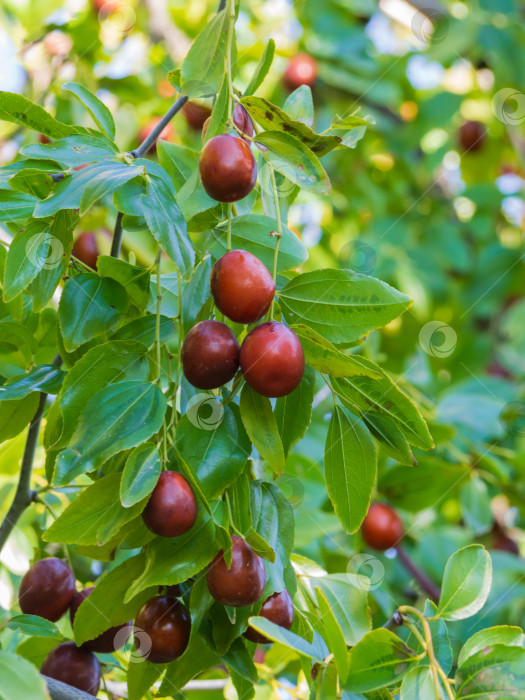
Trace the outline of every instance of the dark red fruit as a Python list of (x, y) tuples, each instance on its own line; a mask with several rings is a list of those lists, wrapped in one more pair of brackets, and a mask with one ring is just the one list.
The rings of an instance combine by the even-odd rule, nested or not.
[(94, 10), (97, 14), (102, 13), (104, 17), (109, 15), (116, 11), (119, 7), (124, 6), (128, 3), (128, 0), (92, 0)]
[(486, 130), (484, 125), (478, 121), (467, 121), (460, 127), (459, 134), (459, 143), (462, 150), (466, 152), (475, 152), (481, 149), (484, 143), (486, 135)]
[(179, 473), (172, 471), (166, 471), (161, 473), (158, 481), (142, 514), (144, 522), (152, 532), (163, 537), (174, 537), (182, 535), (191, 529), (197, 517), (197, 503), (193, 492), (187, 480)]
[(247, 335), (242, 344), (239, 357), (241, 369), (246, 381), (255, 391), (264, 396), (271, 397), (280, 397), (291, 393), (299, 384), (303, 376), (305, 364), (303, 349), (295, 332), (282, 323), (271, 321), (257, 326)]
[[(294, 610), (292, 598), (286, 589), (280, 592), (275, 593), (266, 600), (263, 605), (259, 614), (275, 624), (289, 630), (293, 624), (294, 616)], [(249, 626), (244, 635), (250, 641), (260, 644), (267, 644), (272, 641)]]
[(239, 345), (234, 333), (224, 324), (210, 319), (197, 324), (190, 330), (183, 343), (181, 357), (182, 366), (185, 377), (193, 386), (202, 389), (212, 389), (222, 386), (233, 378), (239, 366)]
[[(135, 627), (143, 631), (144, 636), (139, 632), (135, 634), (139, 652), (151, 663), (168, 663), (182, 655), (188, 644), (191, 628), (191, 621), (189, 613), (183, 604), (175, 598), (167, 596), (157, 596), (146, 602), (140, 610), (135, 621)], [(148, 642), (151, 641), (151, 648)]]
[(74, 642), (65, 642), (54, 648), (47, 656), (40, 670), (41, 674), (70, 685), (87, 693), (95, 695), (99, 692), (101, 675), (100, 664), (94, 653), (86, 649), (77, 647)]
[(288, 90), (293, 91), (302, 85), (306, 85), (312, 87), (317, 77), (318, 71), (317, 61), (313, 57), (306, 53), (297, 53), (290, 61), (283, 77), (284, 84)]
[(375, 549), (383, 551), (397, 546), (403, 538), (404, 530), (402, 522), (394, 509), (387, 505), (382, 503), (373, 503), (370, 507), (368, 512), (361, 526), (361, 532), (364, 540), (367, 545)]
[(38, 615), (50, 621), (55, 622), (65, 614), (75, 594), (75, 577), (69, 565), (58, 558), (47, 558), (36, 562), (23, 577), (19, 589), (19, 602), (21, 610), (24, 614)]
[[(241, 132), (242, 131), (245, 136), (252, 137), (255, 135), (253, 124), (245, 108), (241, 105), (235, 105), (233, 112), (233, 122)], [(204, 123), (202, 130), (202, 139), (204, 142), (211, 117), (208, 117)]]
[(239, 137), (227, 134), (222, 134), (212, 138), (204, 145), (199, 162), (199, 170), (203, 186), (209, 196), (218, 201), (225, 202), (235, 202), (247, 196), (255, 185), (257, 174), (256, 162), (248, 144)]
[[(87, 649), (93, 652), (104, 653), (112, 653), (125, 645), (131, 633), (131, 621), (124, 624), (110, 628), (94, 639), (86, 642), (81, 647)], [(78, 609), (81, 604), (92, 592), (96, 586), (90, 586), (75, 594), (70, 606), (70, 618), (72, 627)], [(127, 635), (123, 633), (119, 634), (117, 633), (129, 627)]]
[(72, 251), (73, 256), (77, 258), (86, 265), (96, 270), (97, 259), (100, 253), (95, 235), (90, 232), (84, 232), (75, 241)]
[(242, 250), (233, 250), (228, 252), (215, 263), (212, 269), (210, 280), (210, 288), (217, 308), (226, 316), (233, 321), (245, 324), (254, 323), (264, 316), (270, 307), (275, 291), (275, 284), (270, 273), (262, 262), (249, 252)]
[[(138, 136), (139, 143), (142, 143), (150, 134), (160, 121), (161, 117), (152, 117), (146, 124), (141, 127)], [(175, 140), (176, 133), (173, 125), (170, 121), (162, 130), (158, 138), (164, 140), (171, 142)], [(148, 148), (148, 153), (155, 153), (156, 149), (156, 141)]]
[(196, 131), (200, 131), (211, 114), (211, 110), (209, 107), (193, 102), (188, 102), (181, 108), (184, 115), (189, 126)]
[(241, 607), (251, 605), (259, 600), (264, 589), (266, 578), (264, 562), (240, 536), (232, 536), (232, 543), (233, 550), (231, 568), (227, 567), (222, 549), (210, 565), (207, 574), (207, 584), (210, 592), (214, 599), (221, 604), (236, 607)]

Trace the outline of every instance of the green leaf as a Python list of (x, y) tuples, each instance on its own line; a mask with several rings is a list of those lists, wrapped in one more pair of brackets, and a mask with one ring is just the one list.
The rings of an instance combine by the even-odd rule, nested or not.
[(458, 666), (462, 666), (470, 657), (482, 651), (487, 648), (497, 645), (516, 646), (525, 648), (525, 635), (520, 627), (502, 625), (481, 630), (476, 633), (466, 641), (461, 649), (458, 660)]
[(128, 700), (143, 700), (144, 697), (147, 697), (147, 692), (159, 678), (167, 666), (163, 664), (153, 664), (145, 660), (139, 663), (128, 663), (127, 678)]
[(45, 110), (41, 107), (20, 94), (12, 93), (4, 91), (0, 91), (0, 120), (6, 121), (30, 128), (39, 132), (50, 138), (56, 139), (77, 133), (82, 133), (87, 131), (81, 127), (66, 125), (56, 120)]
[(373, 436), (387, 455), (404, 465), (413, 466), (417, 466), (417, 462), (412, 453), (408, 442), (400, 429), (394, 420), (388, 415), (375, 411), (365, 411), (361, 413), (361, 418)]
[(227, 75), (224, 75), (221, 87), (217, 98), (214, 105), (210, 120), (207, 127), (204, 141), (206, 142), (215, 136), (226, 131), (226, 126), (229, 116), (228, 112), (229, 102), (229, 84)]
[(59, 542), (68, 544), (87, 545), (102, 545), (109, 541), (125, 525), (142, 512), (145, 505), (145, 500), (129, 508), (125, 508), (121, 505), (119, 496), (121, 473), (114, 473), (101, 478), (82, 491), (44, 533), (43, 539), (48, 542)]
[(50, 223), (46, 221), (30, 220), (27, 225), (16, 233), (7, 252), (3, 283), (3, 299), (6, 303), (12, 300), (25, 290), (41, 269), (46, 266), (52, 243), (52, 238), (50, 230)]
[(469, 657), (457, 670), (455, 680), (455, 687), (457, 700), (484, 700), (490, 698), (497, 698), (503, 700), (509, 700), (522, 697), (525, 692), (525, 649), (518, 647), (495, 644)]
[(375, 444), (364, 423), (345, 409), (337, 406), (334, 410), (328, 431), (325, 448), (325, 475), (328, 494), (338, 517), (345, 530), (350, 533), (354, 532), (358, 529), (368, 510), (376, 477), (377, 465)]
[(62, 634), (56, 625), (48, 620), (36, 615), (20, 614), (10, 618), (6, 626), (12, 630), (18, 631), (22, 634), (33, 637), (50, 638), (62, 639)]
[(284, 104), (283, 111), (292, 119), (303, 123), (309, 127), (312, 127), (314, 122), (314, 108), (311, 88), (306, 85), (301, 85), (288, 96)]
[(82, 602), (77, 611), (73, 626), (75, 641), (78, 645), (95, 638), (110, 628), (127, 622), (134, 619), (140, 608), (148, 599), (156, 594), (156, 590), (149, 589), (142, 592), (128, 602), (124, 603), (124, 597), (127, 590), (142, 572), (144, 567), (144, 555), (140, 554), (124, 561), (118, 566), (107, 572), (98, 580), (95, 588), (87, 598)]
[(97, 261), (97, 270), (101, 276), (113, 279), (122, 285), (132, 300), (140, 309), (144, 309), (148, 302), (150, 287), (150, 274), (148, 269), (135, 266), (113, 257), (104, 255), (99, 255)]
[(216, 14), (195, 39), (182, 65), (181, 72), (181, 84), (182, 92), (190, 98), (207, 97), (213, 96), (218, 90), (223, 79), (228, 37), (227, 26), (230, 18), (226, 9)]
[[(276, 231), (277, 226), (274, 219), (266, 216), (250, 214), (232, 218), (232, 227), (231, 236), (233, 249), (244, 249), (256, 256), (265, 264), (268, 269), (272, 270), (275, 245), (275, 237), (269, 234)], [(280, 242), (277, 271), (283, 271), (299, 266), (308, 259), (308, 252), (301, 240), (291, 231), (283, 225), (283, 235)], [(211, 249), (212, 254), (219, 259), (227, 250), (227, 225), (224, 224), (213, 229), (213, 235), (216, 241), (216, 247)]]
[(62, 89), (73, 94), (84, 106), (91, 116), (101, 132), (111, 139), (115, 138), (115, 125), (112, 114), (108, 107), (101, 102), (95, 95), (82, 85), (72, 82), (62, 84)]
[(374, 690), (400, 682), (403, 677), (417, 661), (413, 651), (398, 637), (389, 630), (380, 628), (371, 631), (349, 651), (349, 671), (345, 687), (348, 691), (356, 693)]
[(148, 176), (147, 195), (141, 196), (142, 213), (146, 220), (148, 227), (155, 239), (166, 253), (177, 266), (181, 273), (185, 278), (189, 277), (193, 268), (195, 257), (193, 246), (188, 236), (186, 222), (175, 200), (175, 192), (171, 190), (163, 179), (155, 176)]
[(37, 410), (39, 402), (39, 395), (36, 393), (32, 393), (20, 400), (0, 402), (0, 443), (12, 438), (19, 434), (30, 422), (34, 416)]
[(56, 184), (50, 196), (38, 203), (33, 214), (35, 218), (45, 218), (53, 215), (58, 211), (64, 209), (80, 209), (80, 215), (84, 214), (98, 199), (113, 192), (129, 180), (143, 173), (143, 167), (134, 165), (134, 166), (112, 160), (108, 160), (103, 162), (93, 163), (65, 178)]
[(2, 206), (0, 209), (0, 222), (24, 221), (31, 216), (35, 207), (39, 201), (36, 197), (26, 193), (6, 190), (1, 191)]
[(263, 459), (265, 459), (276, 474), (284, 473), (285, 463), (285, 455), (276, 420), (273, 414), (270, 400), (254, 391), (251, 387), (245, 384), (241, 393), (240, 404), (241, 418), (251, 441)]
[(326, 631), (326, 636), (325, 640), (329, 648), (334, 655), (335, 662), (340, 678), (340, 682), (344, 685), (348, 672), (348, 656), (347, 647), (344, 636), (336, 616), (326, 596), (321, 588), (315, 587), (319, 609), (319, 613)]
[(62, 370), (53, 365), (42, 365), (30, 371), (29, 373), (11, 378), (4, 385), (0, 386), (0, 401), (8, 401), (21, 399), (36, 391), (43, 391), (47, 393), (56, 394), (59, 390), (65, 374)]
[(323, 663), (323, 657), (320, 649), (294, 633), (286, 629), (271, 622), (263, 617), (249, 617), (249, 625), (268, 638), (285, 646), (291, 649), (301, 656), (305, 656), (319, 663)]
[(126, 509), (141, 501), (153, 491), (160, 475), (161, 469), (160, 457), (156, 444), (152, 443), (144, 443), (133, 450), (126, 461), (120, 485), (120, 501)]
[(177, 447), (196, 473), (206, 497), (210, 499), (219, 497), (228, 486), (234, 482), (243, 470), (251, 450), (251, 446), (243, 430), (239, 430), (235, 417), (229, 406), (223, 407), (219, 400), (211, 395), (201, 395), (196, 401), (192, 401), (179, 422), (176, 431)]
[[(112, 340), (121, 340), (123, 341), (134, 340), (138, 341), (146, 346), (150, 346), (155, 340), (156, 334), (156, 319), (155, 315), (146, 315), (129, 322), (119, 328), (111, 337)], [(160, 317), (160, 342), (164, 343), (172, 339), (176, 334), (176, 328), (172, 319), (162, 315)]]
[(491, 528), (494, 520), (491, 509), (491, 498), (488, 492), (486, 483), (478, 477), (474, 476), (460, 488), (459, 498), (461, 509), (466, 524), (477, 536), (488, 532)]
[(111, 159), (116, 155), (118, 149), (104, 139), (93, 135), (82, 135), (78, 134), (59, 139), (48, 144), (32, 144), (21, 148), (21, 154), (36, 158), (50, 159), (69, 167), (74, 167), (88, 163)]
[(166, 401), (160, 389), (154, 384), (138, 381), (124, 381), (109, 385), (97, 392), (83, 408), (68, 449), (59, 454), (55, 470), (55, 485), (65, 485), (82, 473), (98, 468), (105, 460), (123, 450), (131, 448), (147, 440), (161, 428), (166, 410)]
[(69, 353), (93, 338), (105, 333), (110, 334), (117, 326), (128, 306), (129, 300), (123, 287), (117, 282), (109, 278), (101, 278), (94, 273), (83, 273), (66, 281), (59, 305), (58, 317), (65, 348)]
[(401, 685), (400, 694), (400, 700), (413, 700), (416, 698), (419, 700), (436, 700), (434, 687), (433, 674), (429, 666), (426, 665), (413, 668), (406, 674)]
[[(265, 131), (257, 135), (255, 143), (264, 147), (259, 149), (270, 165), (299, 187), (306, 190), (317, 194), (326, 195), (330, 193), (331, 187), (329, 178), (317, 157), (311, 150), (295, 137), (287, 133), (278, 131)], [(306, 129), (307, 127), (301, 123), (296, 122)]]
[(34, 665), (20, 656), (0, 650), (0, 675), (2, 682), (0, 689), (0, 700), (9, 700), (48, 700), (48, 695), (46, 685), (44, 680)]
[(51, 173), (44, 172), (34, 168), (25, 168), (17, 172), (14, 176), (9, 179), (9, 184), (12, 190), (24, 192), (40, 199), (45, 198), (50, 192), (53, 186), (53, 181), (51, 177)]
[(278, 294), (283, 314), (289, 324), (303, 323), (334, 344), (349, 343), (360, 339), (372, 330), (382, 327), (404, 312), (412, 303), (408, 297), (381, 281), (349, 270), (323, 269), (299, 275), (287, 283)]
[(343, 403), (348, 402), (351, 410), (354, 406), (364, 412), (372, 409), (390, 417), (397, 425), (409, 443), (421, 449), (428, 450), (433, 448), (434, 444), (426, 423), (415, 404), (411, 400), (392, 380), (380, 367), (366, 358), (361, 357), (360, 361), (368, 368), (379, 373), (380, 377), (372, 379), (362, 376), (351, 377), (343, 379), (335, 378), (331, 380), (332, 387)]
[(256, 92), (264, 80), (270, 69), (273, 61), (275, 50), (275, 42), (273, 39), (269, 39), (261, 56), (254, 72), (244, 93), (245, 96), (252, 95)]
[(470, 617), (475, 614), (482, 608), (486, 601), (490, 591), (492, 579), (492, 564), (490, 556), (483, 546), (478, 544), (465, 547), (454, 553), (447, 562), (445, 569), (438, 608), (437, 617), (447, 620), (460, 620)]
[(286, 455), (294, 444), (303, 438), (310, 423), (315, 387), (315, 373), (313, 369), (307, 366), (302, 379), (298, 387), (288, 395), (276, 400), (274, 412), (275, 418), (285, 454)]
[[(243, 97), (241, 101), (253, 119), (263, 128), (268, 130), (266, 134), (262, 134), (263, 138), (267, 138), (269, 134), (287, 134), (302, 144), (305, 148), (310, 150), (315, 156), (320, 157), (337, 147), (342, 140), (335, 136), (317, 134), (303, 121), (295, 120), (284, 111), (267, 100), (259, 97)], [(302, 187), (301, 183), (296, 181), (285, 172), (281, 172)], [(329, 182), (328, 189), (322, 193), (329, 193)], [(257, 143), (258, 141), (261, 135), (257, 135)], [(303, 162), (299, 159), (296, 163)], [(272, 146), (272, 142), (268, 145)]]
[(382, 376), (377, 372), (366, 366), (359, 356), (347, 355), (339, 350), (317, 332), (302, 324), (296, 324), (291, 326), (300, 339), (305, 356), (305, 362), (316, 370), (334, 377), (365, 376), (373, 379)]

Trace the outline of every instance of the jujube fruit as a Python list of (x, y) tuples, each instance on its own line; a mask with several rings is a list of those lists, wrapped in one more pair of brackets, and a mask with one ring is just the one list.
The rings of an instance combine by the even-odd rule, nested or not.
[(283, 76), (283, 80), (285, 85), (288, 90), (293, 91), (303, 85), (312, 87), (317, 77), (318, 71), (317, 61), (310, 55), (306, 53), (298, 53), (291, 59)]
[[(138, 650), (150, 663), (168, 663), (182, 655), (188, 645), (191, 629), (191, 621), (189, 613), (183, 604), (176, 598), (161, 595), (153, 598), (146, 602), (140, 610), (135, 621), (135, 627), (144, 632), (148, 636), (144, 639), (140, 632), (134, 632), (138, 643)], [(148, 638), (151, 642), (150, 649), (147, 642)]]
[(172, 471), (166, 471), (161, 473), (154, 489), (142, 514), (143, 520), (149, 530), (162, 537), (174, 537), (179, 536), (189, 531), (195, 522), (197, 515), (197, 503), (193, 492), (187, 480), (179, 473)]
[(204, 146), (200, 155), (199, 166), (200, 177), (204, 188), (209, 196), (220, 202), (235, 202), (247, 196), (254, 187), (257, 176), (257, 168), (255, 159), (248, 144), (241, 138), (228, 134), (221, 134), (209, 140)]
[(208, 319), (197, 324), (190, 330), (183, 343), (181, 355), (182, 368), (185, 376), (189, 383), (200, 389), (212, 389), (222, 386), (233, 378), (239, 366), (239, 347), (238, 342), (232, 330), (223, 323)]
[[(139, 129), (138, 139), (141, 144), (150, 134), (160, 121), (162, 117), (153, 117), (144, 125)], [(173, 125), (170, 121), (161, 131), (158, 139), (166, 140), (171, 142), (175, 140), (176, 133)], [(156, 141), (149, 148), (147, 152), (151, 154), (156, 151)]]
[(211, 109), (204, 105), (194, 102), (186, 102), (182, 109), (184, 115), (189, 126), (196, 131), (200, 131), (211, 114)]
[[(244, 106), (237, 104), (233, 110), (233, 121), (239, 130), (245, 135), (240, 138), (245, 136), (252, 137), (255, 135), (253, 124)], [(211, 117), (208, 117), (204, 123), (202, 130), (202, 139), (205, 139)]]
[(76, 240), (73, 246), (72, 252), (73, 256), (77, 258), (86, 265), (96, 270), (96, 265), (98, 257), (100, 253), (95, 235), (90, 232), (83, 232)]
[(459, 143), (462, 150), (466, 152), (475, 152), (481, 149), (484, 143), (486, 135), (486, 130), (484, 125), (478, 121), (467, 121), (460, 127), (459, 134)]
[(404, 530), (402, 522), (394, 509), (387, 505), (382, 503), (373, 503), (370, 507), (368, 512), (361, 526), (361, 532), (364, 540), (367, 545), (375, 549), (383, 551), (397, 546), (403, 538)]
[(299, 384), (304, 373), (305, 363), (303, 350), (299, 339), (293, 330), (281, 323), (274, 321), (270, 321), (257, 326), (247, 335), (242, 344), (239, 357), (241, 370), (248, 385), (261, 395), (268, 397), (280, 397), (291, 393)]
[(64, 642), (55, 647), (47, 656), (40, 670), (41, 674), (70, 685), (87, 693), (94, 695), (98, 693), (100, 686), (101, 673), (100, 664), (94, 653), (86, 649), (77, 647), (74, 642)]
[(210, 287), (215, 304), (222, 313), (233, 321), (245, 324), (254, 323), (264, 316), (269, 309), (275, 293), (275, 284), (270, 273), (262, 262), (249, 252), (242, 250), (232, 250), (223, 255), (213, 266), (210, 279)]
[(207, 583), (209, 591), (215, 600), (223, 605), (238, 607), (251, 605), (259, 600), (263, 592), (266, 580), (264, 562), (240, 536), (232, 536), (232, 558), (231, 567), (228, 569), (222, 549), (210, 565), (207, 574)]
[(75, 576), (68, 564), (57, 558), (45, 558), (35, 563), (24, 576), (19, 587), (19, 602), (21, 610), (24, 614), (30, 614), (42, 617), (52, 622), (59, 620), (66, 613), (75, 593)]
[[(95, 638), (87, 641), (82, 644), (82, 648), (87, 649), (92, 652), (105, 653), (112, 653), (120, 648), (124, 647), (132, 631), (130, 621), (126, 623), (116, 626), (110, 628)], [(83, 602), (94, 590), (96, 586), (90, 586), (75, 594), (71, 603), (69, 611), (71, 623), (72, 627), (78, 608)], [(120, 631), (128, 628), (127, 635), (124, 633), (117, 635)]]
[[(275, 593), (264, 602), (259, 615), (280, 626), (288, 630), (291, 628), (294, 618), (294, 610), (292, 598), (285, 588), (282, 592)], [(249, 626), (244, 635), (249, 641), (260, 644), (266, 644), (271, 643), (271, 640)]]

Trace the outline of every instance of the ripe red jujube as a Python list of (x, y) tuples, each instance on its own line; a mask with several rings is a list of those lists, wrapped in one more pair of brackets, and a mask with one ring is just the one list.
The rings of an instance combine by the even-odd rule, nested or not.
[(291, 393), (299, 384), (303, 376), (305, 364), (304, 353), (299, 339), (293, 330), (280, 322), (270, 321), (257, 326), (247, 335), (242, 344), (239, 357), (241, 369), (246, 381), (255, 391), (264, 396), (271, 397), (280, 397)]
[[(110, 628), (95, 638), (87, 641), (82, 644), (83, 648), (93, 652), (104, 653), (112, 653), (126, 645), (127, 640), (131, 634), (131, 621), (124, 624)], [(94, 590), (96, 586), (90, 586), (76, 593), (71, 603), (69, 612), (72, 627), (78, 608), (83, 602)], [(127, 634), (120, 631), (127, 629)]]
[(96, 238), (94, 234), (90, 232), (83, 232), (76, 240), (73, 246), (72, 252), (73, 256), (77, 258), (86, 265), (96, 270), (96, 265), (99, 254), (100, 254)]
[(149, 529), (156, 534), (163, 537), (174, 537), (182, 535), (191, 529), (197, 517), (197, 503), (189, 482), (179, 473), (172, 471), (166, 471), (161, 473), (158, 481), (142, 514), (144, 522)]
[[(292, 598), (285, 588), (282, 592), (275, 593), (264, 602), (259, 615), (280, 626), (288, 630), (291, 628), (294, 618), (294, 610)], [(249, 627), (243, 635), (250, 641), (260, 644), (267, 644), (272, 642), (253, 628)]]
[(370, 507), (368, 512), (361, 526), (361, 530), (364, 541), (369, 546), (375, 549), (383, 551), (389, 549), (398, 545), (402, 539), (404, 534), (404, 528), (401, 520), (393, 508), (383, 503), (373, 503)]
[(468, 121), (463, 123), (459, 131), (459, 143), (462, 150), (466, 152), (475, 152), (481, 149), (484, 143), (486, 135), (486, 130), (484, 125), (478, 121)]
[(100, 664), (94, 653), (86, 649), (77, 647), (74, 642), (65, 642), (57, 646), (49, 653), (39, 671), (44, 675), (72, 686), (87, 693), (94, 695), (98, 693), (100, 686), (101, 673)]
[(199, 170), (203, 186), (209, 196), (220, 202), (235, 202), (247, 196), (255, 185), (257, 174), (256, 162), (248, 144), (241, 138), (228, 134), (221, 134), (209, 140), (203, 147), (199, 162)]
[(241, 607), (251, 605), (259, 600), (264, 589), (266, 578), (264, 562), (240, 536), (232, 536), (232, 566), (228, 569), (222, 549), (210, 565), (207, 574), (207, 583), (209, 591), (215, 600), (221, 604), (236, 607)]
[(306, 85), (312, 87), (317, 77), (318, 71), (317, 61), (310, 55), (306, 53), (297, 53), (290, 61), (284, 74), (283, 79), (285, 85), (288, 90), (293, 91), (302, 85)]
[(75, 578), (73, 572), (67, 563), (57, 558), (46, 558), (36, 562), (23, 577), (19, 589), (19, 604), (23, 613), (40, 616), (50, 621), (55, 622), (65, 614), (75, 594)]
[(275, 291), (275, 284), (270, 273), (262, 262), (249, 252), (242, 250), (232, 250), (223, 255), (213, 266), (210, 279), (210, 288), (217, 308), (226, 316), (233, 321), (245, 324), (254, 323), (264, 316), (270, 307)]
[(199, 103), (193, 102), (186, 102), (182, 109), (184, 115), (189, 126), (193, 129), (197, 131), (201, 130), (206, 122), (210, 117), (211, 113), (211, 109), (208, 107)]
[(181, 355), (182, 368), (186, 379), (194, 386), (201, 389), (212, 389), (222, 386), (233, 378), (239, 366), (239, 346), (235, 335), (230, 328), (223, 323), (208, 319), (197, 324), (190, 330), (183, 343)]
[[(138, 650), (150, 663), (168, 663), (182, 655), (188, 645), (191, 629), (191, 621), (189, 613), (183, 604), (176, 598), (161, 595), (153, 598), (146, 602), (140, 610), (135, 621), (135, 626), (148, 636), (143, 637), (140, 632), (135, 632), (136, 644), (138, 641)], [(151, 641), (151, 648), (148, 642)]]

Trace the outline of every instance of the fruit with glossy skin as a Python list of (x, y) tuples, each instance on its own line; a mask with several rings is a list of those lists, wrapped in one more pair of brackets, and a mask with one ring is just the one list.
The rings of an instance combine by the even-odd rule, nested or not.
[(41, 674), (70, 685), (87, 693), (95, 695), (99, 692), (101, 674), (100, 664), (94, 653), (86, 649), (77, 647), (74, 642), (65, 642), (54, 648), (47, 656), (40, 670)]
[(187, 480), (179, 473), (172, 471), (166, 471), (161, 473), (154, 489), (142, 514), (142, 518), (149, 530), (162, 537), (174, 537), (179, 536), (189, 531), (195, 522), (197, 515), (197, 503), (193, 492)]
[(205, 123), (211, 116), (211, 108), (196, 102), (186, 102), (182, 109), (184, 115), (189, 126), (196, 131), (200, 131), (203, 127)]
[(288, 90), (293, 91), (302, 85), (306, 85), (312, 87), (317, 77), (318, 71), (317, 61), (313, 57), (306, 53), (298, 53), (291, 59), (283, 76), (283, 82)]
[(215, 304), (220, 311), (232, 321), (245, 324), (254, 323), (263, 317), (269, 309), (275, 293), (275, 284), (270, 273), (262, 262), (255, 256), (245, 250), (232, 250), (223, 255), (213, 266), (210, 279), (210, 287)]
[(255, 159), (248, 144), (241, 138), (228, 134), (221, 134), (210, 139), (203, 147), (199, 162), (199, 170), (203, 186), (209, 196), (220, 202), (235, 202), (247, 196), (254, 187), (257, 176), (257, 168)]
[(206, 320), (197, 324), (190, 330), (183, 343), (181, 355), (182, 369), (187, 380), (194, 386), (200, 389), (212, 389), (222, 386), (233, 378), (239, 366), (239, 347), (237, 339), (231, 329), (223, 323), (212, 320)]
[[(188, 611), (180, 601), (173, 597), (159, 595), (146, 602), (140, 610), (135, 621), (135, 627), (142, 631), (135, 633), (135, 641), (139, 651), (150, 663), (168, 663), (182, 655), (188, 645), (191, 629), (191, 620)], [(151, 641), (151, 648), (148, 642)]]
[(459, 134), (459, 145), (463, 151), (472, 153), (478, 151), (483, 147), (486, 135), (486, 130), (484, 125), (478, 121), (467, 121), (460, 127)]
[[(291, 628), (294, 618), (294, 610), (292, 598), (285, 588), (282, 592), (275, 593), (264, 602), (259, 615), (280, 626), (288, 630)], [(267, 644), (272, 641), (251, 627), (250, 626), (243, 635), (250, 641), (260, 644)]]
[(219, 552), (208, 568), (207, 577), (208, 589), (215, 600), (221, 604), (236, 607), (241, 607), (251, 605), (259, 600), (263, 592), (266, 580), (264, 562), (240, 536), (232, 536), (232, 557), (231, 568), (227, 567), (223, 551)]
[[(245, 136), (252, 137), (255, 135), (253, 124), (244, 106), (238, 104), (234, 107), (233, 114), (233, 122), (244, 135), (242, 138)], [(202, 129), (202, 139), (204, 142), (211, 117), (208, 117), (205, 122)]]
[[(82, 644), (82, 648), (87, 649), (92, 652), (105, 653), (112, 653), (126, 645), (127, 640), (131, 634), (131, 621), (124, 624), (110, 628), (95, 638), (87, 641)], [(72, 627), (78, 608), (83, 602), (94, 590), (96, 586), (90, 586), (76, 593), (71, 603), (69, 612)], [(120, 631), (127, 629), (127, 634)]]
[(120, 7), (129, 5), (129, 0), (92, 0), (94, 10), (97, 14), (101, 13), (105, 17), (111, 14), (116, 11)]
[(100, 253), (95, 235), (90, 232), (83, 232), (75, 241), (72, 251), (72, 255), (77, 258), (86, 265), (96, 270), (97, 259)]
[(291, 393), (299, 384), (302, 378), (305, 366), (304, 353), (299, 339), (293, 330), (280, 322), (270, 321), (257, 326), (247, 335), (242, 344), (239, 356), (240, 366), (246, 382), (258, 393), (267, 397), (280, 397)]
[(383, 551), (397, 546), (403, 538), (404, 530), (402, 522), (394, 509), (388, 505), (378, 502), (371, 505), (367, 514), (361, 526), (361, 533), (366, 544), (371, 547), (378, 550)]
[(24, 576), (19, 587), (19, 602), (22, 613), (40, 616), (54, 623), (65, 614), (75, 594), (75, 578), (73, 572), (67, 563), (57, 558), (48, 558), (37, 561)]
[[(161, 117), (153, 117), (144, 125), (143, 125), (139, 131), (138, 137), (139, 143), (142, 143), (150, 134), (157, 125), (161, 119)], [(158, 138), (166, 141), (173, 142), (176, 137), (176, 131), (171, 121), (162, 130)], [(150, 146), (147, 152), (151, 154), (156, 151), (156, 142)]]

